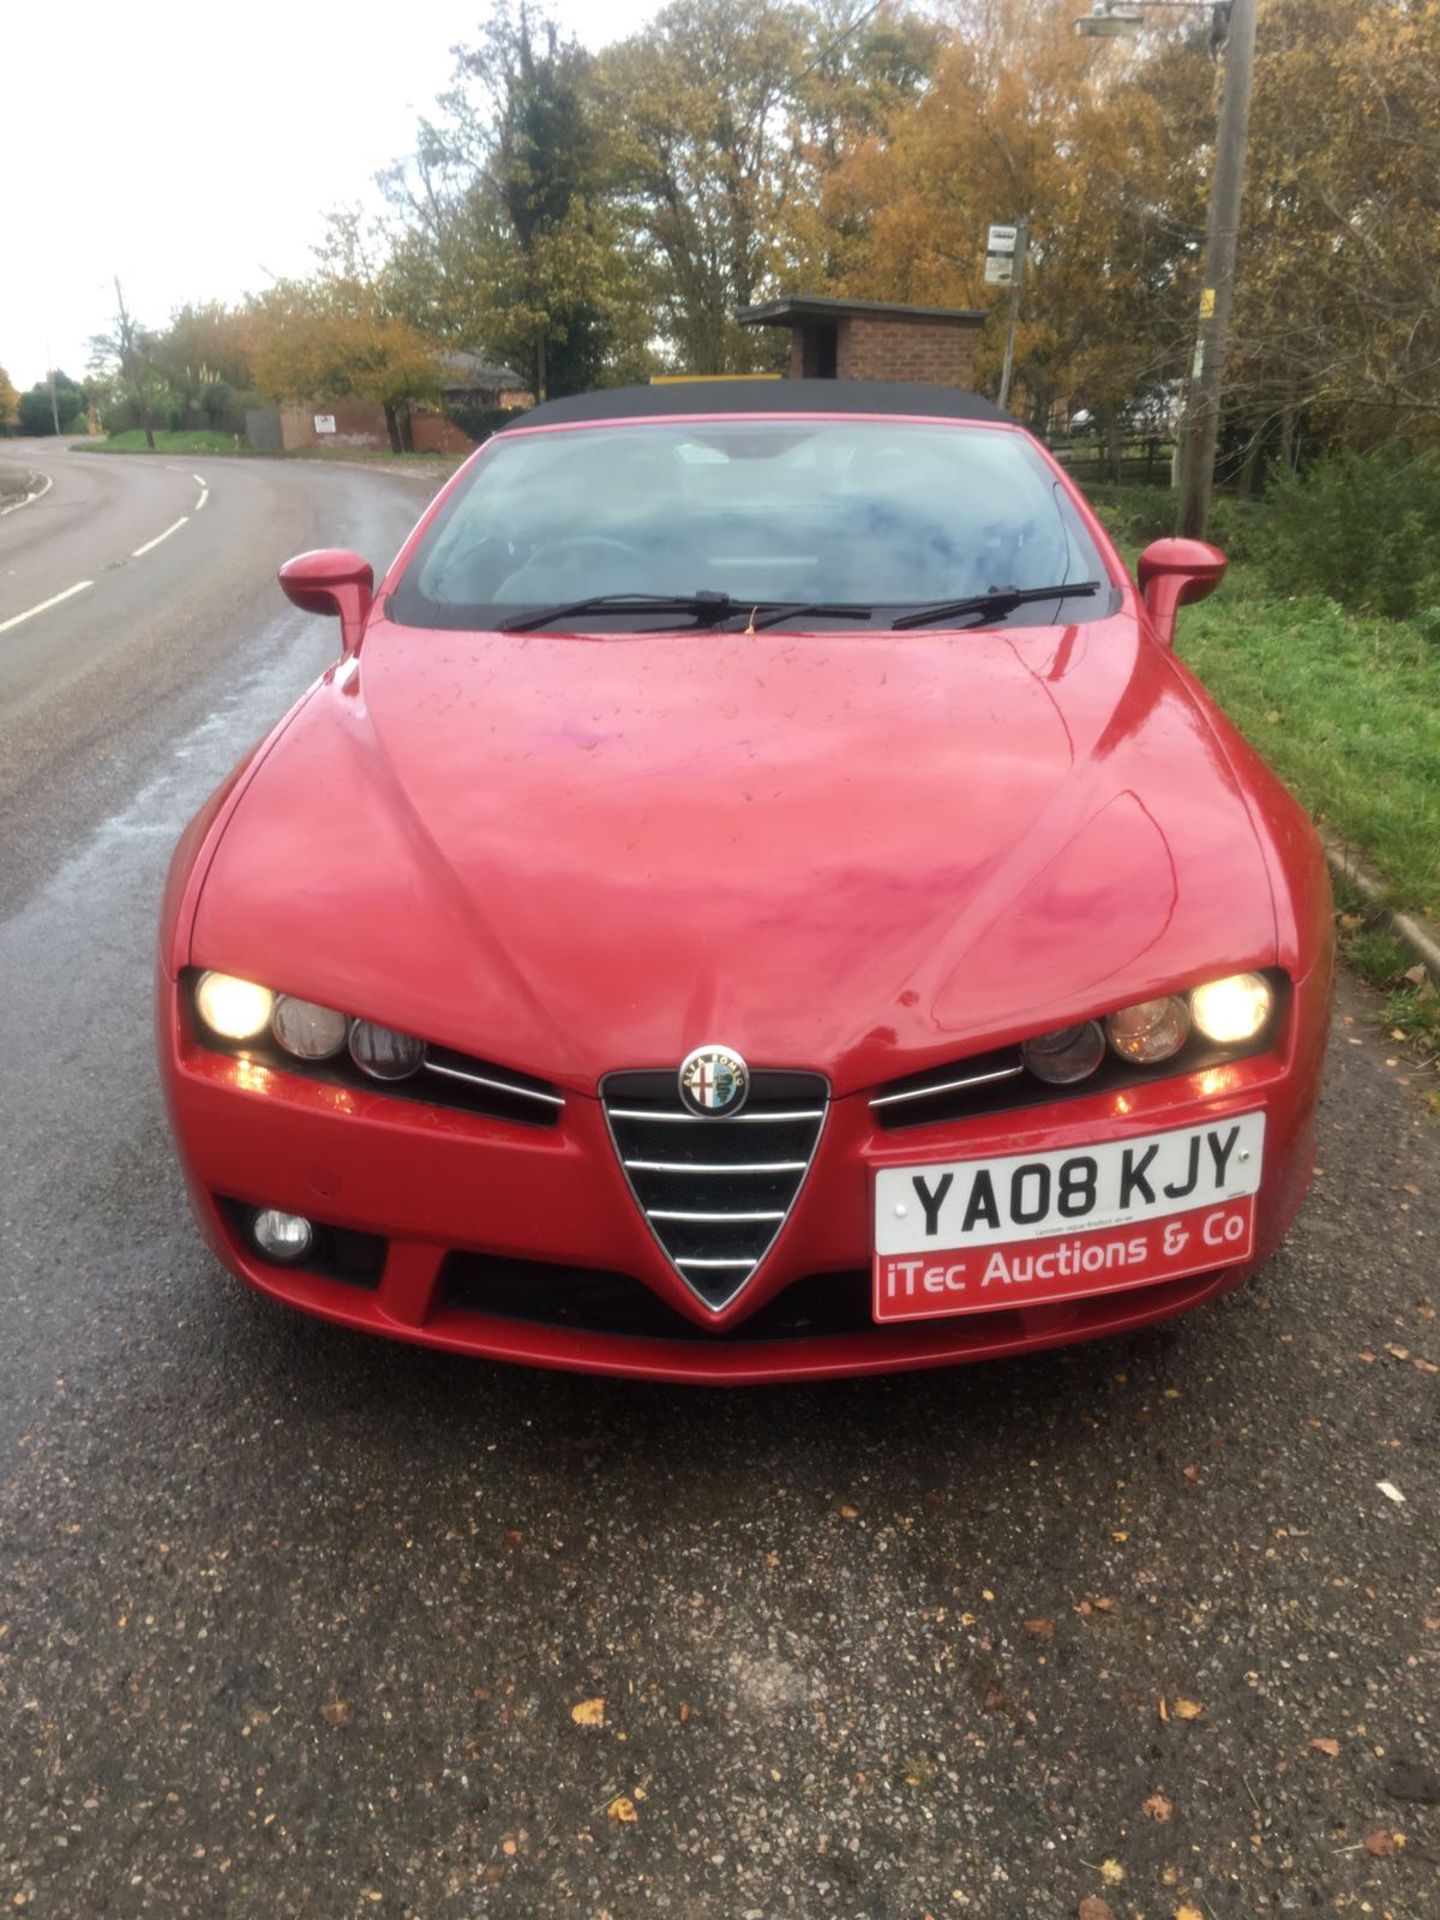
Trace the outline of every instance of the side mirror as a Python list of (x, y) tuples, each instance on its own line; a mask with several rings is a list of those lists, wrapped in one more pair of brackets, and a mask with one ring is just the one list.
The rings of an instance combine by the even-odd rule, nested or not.
[(1138, 577), (1142, 598), (1157, 640), (1164, 646), (1173, 646), (1178, 607), (1203, 600), (1219, 586), (1229, 565), (1225, 554), (1207, 543), (1190, 538), (1172, 537), (1153, 541), (1139, 556)]
[(302, 553), (286, 562), (279, 570), (278, 580), (287, 597), (302, 610), (340, 617), (343, 652), (348, 655), (356, 651), (373, 598), (374, 580), (372, 565), (350, 550), (324, 549)]

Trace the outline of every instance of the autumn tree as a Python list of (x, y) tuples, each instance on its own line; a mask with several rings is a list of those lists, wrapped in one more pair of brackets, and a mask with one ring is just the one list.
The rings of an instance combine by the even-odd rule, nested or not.
[(19, 395), (4, 367), (0, 367), (0, 429), (4, 429), (14, 424), (18, 416)]
[[(858, 295), (929, 304), (988, 307), (996, 317), (982, 339), (981, 375), (994, 380), (1004, 331), (1000, 316), (1006, 297), (984, 287), (982, 273), (987, 225), (1029, 215), (1033, 245), (1018, 345), (1017, 378), (1034, 421), (1043, 426), (1055, 401), (1086, 404), (1114, 423), (1127, 403), (1176, 379), (1183, 365), (1197, 207), (1203, 215), (1203, 181), (1174, 129), (1140, 82), (1138, 68), (1077, 39), (1067, 9), (1036, 10), (1028, 0), (967, 0), (925, 94), (886, 134), (870, 138), (825, 182), (824, 213), (833, 227), (850, 235), (840, 251), (839, 289)], [(1208, 87), (1207, 53), (1194, 47), (1185, 51), (1195, 89)]]
[(385, 312), (373, 289), (357, 281), (319, 279), (307, 282), (281, 281), (251, 302), (248, 315), (249, 358), (257, 390), (276, 402), (361, 397), (381, 403), (393, 452), (404, 451), (405, 402), (432, 397), (439, 390), (434, 346), (401, 316)]

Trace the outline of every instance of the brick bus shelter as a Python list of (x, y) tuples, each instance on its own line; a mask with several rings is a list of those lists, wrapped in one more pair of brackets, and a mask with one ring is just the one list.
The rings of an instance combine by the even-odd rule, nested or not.
[(814, 296), (789, 296), (737, 311), (736, 318), (743, 325), (790, 328), (791, 334), (790, 377), (912, 381), (971, 390), (976, 337), (986, 315), (980, 311)]

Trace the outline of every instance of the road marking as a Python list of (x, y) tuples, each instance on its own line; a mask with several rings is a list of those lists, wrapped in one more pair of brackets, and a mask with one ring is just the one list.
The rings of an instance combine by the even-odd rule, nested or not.
[(170, 537), (174, 532), (187, 523), (190, 516), (187, 514), (182, 516), (155, 538), (132, 551), (132, 558), (141, 557)]
[(203, 508), (208, 498), (209, 491), (207, 483), (202, 476), (192, 473), (191, 477), (201, 489), (194, 511), (197, 512)]
[(0, 518), (31, 504), (48, 492), (53, 484), (53, 476), (45, 476), (42, 485), (34, 491), (27, 494), (24, 499), (0, 510)]
[(93, 586), (93, 581), (83, 580), (58, 594), (5, 621), (0, 623), (0, 635), (33, 617), (61, 603)]

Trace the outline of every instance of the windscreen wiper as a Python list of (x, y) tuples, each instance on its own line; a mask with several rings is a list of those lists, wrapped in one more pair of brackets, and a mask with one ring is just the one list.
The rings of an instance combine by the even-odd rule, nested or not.
[(1102, 582), (1091, 580), (1022, 589), (1014, 586), (993, 588), (982, 594), (926, 606), (902, 614), (891, 623), (892, 629), (904, 629), (958, 619), (973, 614), (1005, 613), (1021, 605), (1058, 598), (1094, 594), (1101, 590)]
[(739, 599), (722, 591), (702, 589), (691, 595), (620, 593), (593, 595), (580, 600), (530, 611), (499, 623), (497, 631), (531, 631), (567, 618), (594, 611), (643, 614), (691, 613), (701, 628), (715, 627), (720, 621), (737, 616), (749, 616), (751, 631), (801, 613), (837, 617), (870, 618), (870, 605)]

